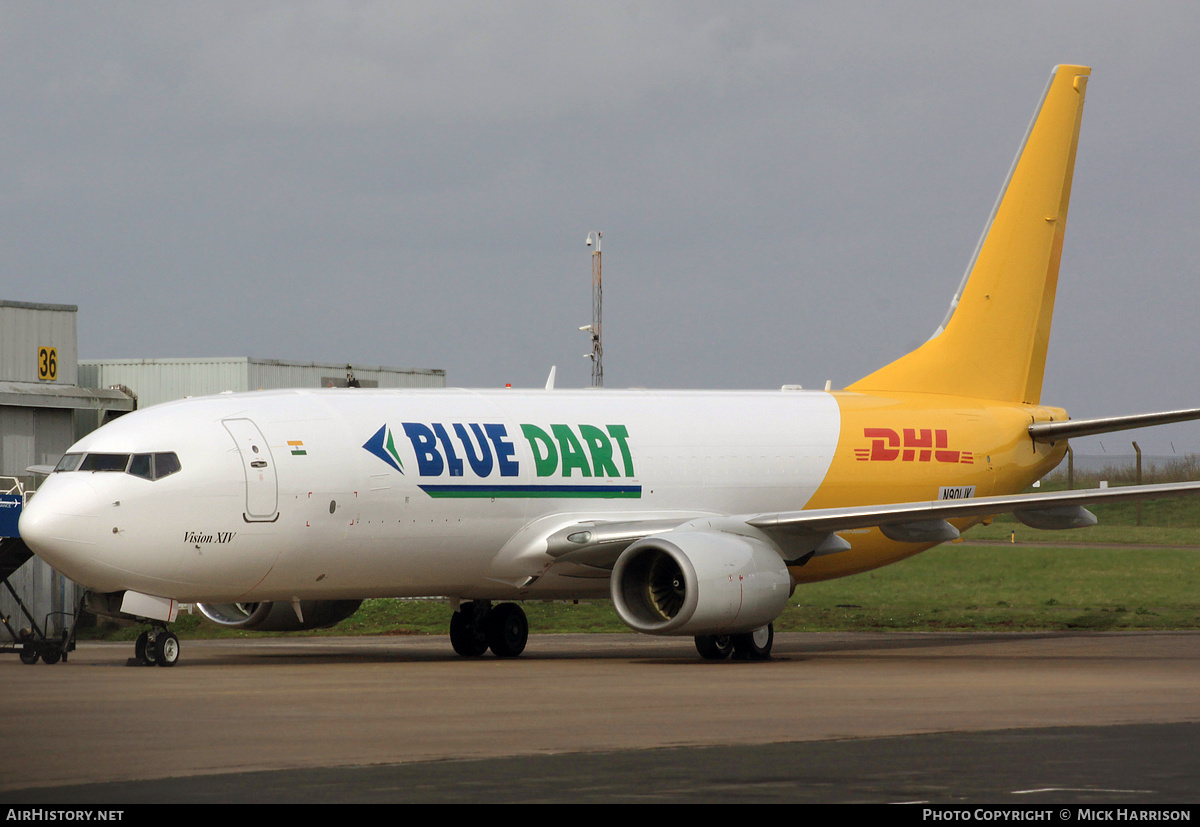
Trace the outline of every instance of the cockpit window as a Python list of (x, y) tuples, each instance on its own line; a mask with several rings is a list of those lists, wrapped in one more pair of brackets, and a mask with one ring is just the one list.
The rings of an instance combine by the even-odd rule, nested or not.
[(177, 455), (173, 452), (167, 453), (158, 453), (154, 454), (154, 479), (159, 479), (177, 472), (181, 470), (181, 465)]
[(64, 455), (55, 468), (55, 472), (67, 472), (77, 470), (85, 455), (80, 453), (73, 454), (69, 453)]
[(87, 455), (79, 467), (79, 471), (120, 472), (124, 472), (128, 466), (130, 458), (130, 454), (116, 454), (92, 453)]
[(132, 458), (128, 471), (132, 475), (153, 480), (153, 463), (151, 454), (135, 454)]
[(175, 452), (162, 452), (151, 454), (113, 454), (97, 453), (87, 454), (77, 453), (64, 455), (56, 467), (55, 472), (87, 471), (98, 472), (126, 472), (132, 475), (149, 480), (156, 480), (175, 473), (181, 470), (181, 464)]
[(181, 466), (176, 454), (163, 452), (152, 454), (134, 454), (127, 473), (147, 479), (156, 480), (181, 470)]

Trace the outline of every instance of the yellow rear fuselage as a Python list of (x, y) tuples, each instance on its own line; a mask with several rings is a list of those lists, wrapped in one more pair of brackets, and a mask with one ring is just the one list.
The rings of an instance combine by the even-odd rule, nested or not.
[[(1065, 441), (1054, 445), (1033, 442), (1027, 430), (1031, 422), (1062, 421), (1068, 417), (1063, 409), (921, 393), (894, 393), (883, 395), (840, 392), (833, 394), (840, 408), (841, 428), (837, 447), (827, 475), (807, 506), (817, 508), (933, 500), (959, 496), (979, 497), (1020, 492), (1058, 465), (1066, 453)], [(853, 548), (841, 554), (816, 557), (804, 565), (789, 568), (797, 583), (830, 579), (872, 569), (905, 558), (928, 548), (929, 544), (898, 543), (885, 537), (877, 528), (844, 531)], [(980, 519), (951, 521), (960, 531), (978, 523)]]

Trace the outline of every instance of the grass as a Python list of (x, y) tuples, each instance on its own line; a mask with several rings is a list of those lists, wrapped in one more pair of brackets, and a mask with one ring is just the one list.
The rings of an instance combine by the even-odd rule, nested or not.
[(1105, 523), (1089, 528), (1061, 531), (1043, 531), (1030, 528), (1011, 518), (1006, 520), (997, 519), (992, 525), (972, 527), (964, 536), (964, 543), (1015, 542), (1019, 544), (1029, 544), (1051, 546), (1062, 544), (1102, 546), (1108, 544), (1121, 544), (1139, 546), (1200, 548), (1200, 529), (1180, 526), (1168, 527), (1153, 525), (1116, 525)]
[(935, 548), (897, 564), (857, 576), (798, 587), (788, 609), (776, 623), (777, 631), (849, 630), (890, 630), (1183, 629), (1200, 628), (1200, 599), (1193, 587), (1200, 577), (1200, 551), (1184, 549), (1052, 548), (1041, 546), (972, 545), (965, 542)]

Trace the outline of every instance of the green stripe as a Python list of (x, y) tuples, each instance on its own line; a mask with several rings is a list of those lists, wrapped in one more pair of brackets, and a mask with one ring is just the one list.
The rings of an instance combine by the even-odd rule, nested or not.
[(420, 488), (433, 498), (600, 498), (604, 499), (625, 498), (637, 499), (641, 497), (642, 490), (640, 485), (628, 486), (546, 485), (510, 485), (506, 486), (484, 485), (446, 484), (448, 485), (421, 485)]

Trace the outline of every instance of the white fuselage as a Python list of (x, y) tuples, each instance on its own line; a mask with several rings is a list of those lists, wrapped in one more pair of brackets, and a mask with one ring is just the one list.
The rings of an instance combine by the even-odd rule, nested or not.
[(76, 581), (97, 591), (131, 590), (179, 600), (202, 602), (446, 595), (465, 599), (607, 595), (607, 572), (560, 562), (547, 555), (545, 539), (553, 531), (581, 521), (656, 519), (796, 510), (805, 506), (827, 473), (839, 438), (839, 406), (832, 395), (816, 392), (506, 391), (329, 389), (227, 394), (160, 405), (121, 418), (82, 439), (69, 454), (175, 452), (181, 470), (156, 480), (110, 471), (55, 472), (47, 480), (22, 515), (21, 534), (42, 557)]

